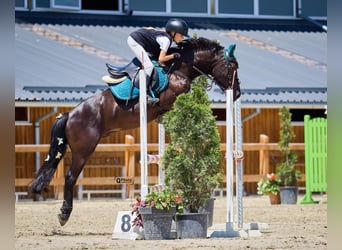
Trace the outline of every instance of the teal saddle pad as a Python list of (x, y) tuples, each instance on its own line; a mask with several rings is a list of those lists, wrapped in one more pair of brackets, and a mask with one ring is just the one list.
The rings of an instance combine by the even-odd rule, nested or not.
[[(133, 85), (131, 80), (128, 77), (120, 83), (113, 85), (109, 85), (109, 88), (115, 97), (122, 100), (133, 100), (139, 97), (139, 89)], [(158, 78), (157, 82), (153, 85), (152, 91), (154, 96), (159, 96), (159, 94), (165, 90), (168, 86), (168, 76), (165, 72), (163, 68), (159, 67), (155, 67), (156, 70), (157, 68), (158, 74)]]

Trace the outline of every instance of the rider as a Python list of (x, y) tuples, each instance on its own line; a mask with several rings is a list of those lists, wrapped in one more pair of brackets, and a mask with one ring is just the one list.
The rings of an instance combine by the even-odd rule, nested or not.
[[(174, 59), (180, 59), (180, 53), (174, 53), (170, 55), (167, 55), (167, 50), (170, 48), (172, 41), (178, 43), (182, 41), (184, 37), (188, 37), (188, 27), (187, 23), (183, 20), (179, 18), (172, 18), (166, 23), (165, 30), (158, 30), (152, 27), (144, 28), (139, 29), (131, 33), (127, 40), (128, 45), (133, 52), (137, 58), (142, 64), (146, 75), (146, 81), (148, 93), (149, 94), (151, 86), (153, 79), (157, 77), (157, 73), (153, 65), (149, 56), (157, 60), (161, 64), (167, 61)], [(153, 101), (158, 103), (159, 99), (148, 96), (148, 100), (151, 101), (151, 97)]]

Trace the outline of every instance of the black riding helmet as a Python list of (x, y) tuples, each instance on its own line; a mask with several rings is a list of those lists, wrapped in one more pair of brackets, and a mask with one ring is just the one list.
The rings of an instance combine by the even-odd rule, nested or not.
[(166, 32), (170, 33), (173, 32), (179, 33), (187, 37), (188, 37), (188, 26), (186, 22), (182, 19), (178, 18), (171, 18), (173, 19), (169, 19), (165, 26)]

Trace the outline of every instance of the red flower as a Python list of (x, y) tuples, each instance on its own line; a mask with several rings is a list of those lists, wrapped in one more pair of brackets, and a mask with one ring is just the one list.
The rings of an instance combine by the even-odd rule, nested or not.
[(182, 197), (181, 196), (177, 196), (176, 198), (176, 202), (179, 203), (183, 202), (182, 201)]
[(267, 174), (268, 181), (269, 180), (271, 181), (275, 180), (276, 176), (275, 177), (274, 173), (270, 174)]

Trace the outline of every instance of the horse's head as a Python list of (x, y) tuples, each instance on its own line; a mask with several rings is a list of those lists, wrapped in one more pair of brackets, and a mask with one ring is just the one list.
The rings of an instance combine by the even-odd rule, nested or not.
[(234, 51), (236, 46), (234, 43), (234, 45), (230, 45), (228, 48), (223, 50), (223, 54), (224, 62), (223, 64), (222, 59), (217, 59), (217, 63), (213, 65), (212, 72), (214, 79), (223, 91), (224, 90), (229, 89), (233, 89), (233, 93), (234, 101), (240, 97), (241, 95), (240, 85), (240, 81), (238, 77), (238, 63), (234, 55)]
[[(240, 88), (240, 84), (237, 71), (238, 67), (238, 63), (234, 55), (235, 45), (232, 45), (225, 49), (216, 41), (209, 40), (205, 38), (200, 38), (196, 39), (190, 38), (178, 44), (178, 47), (172, 50), (181, 54), (182, 62), (187, 65), (187, 75), (192, 79), (201, 74), (205, 74), (212, 77), (216, 83), (223, 91), (230, 88), (233, 90), (234, 101), (240, 97), (241, 93)], [(175, 62), (174, 68), (178, 68), (179, 63)]]

